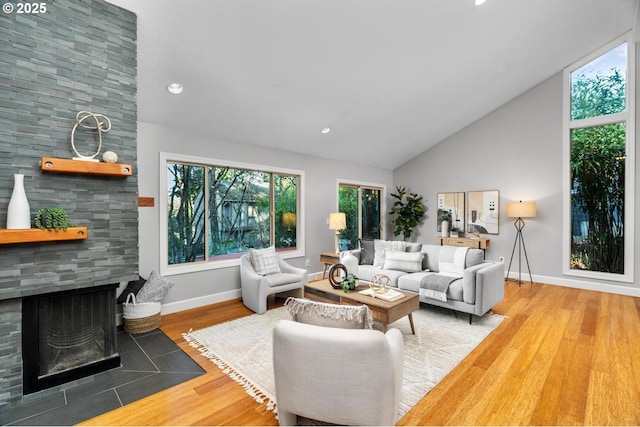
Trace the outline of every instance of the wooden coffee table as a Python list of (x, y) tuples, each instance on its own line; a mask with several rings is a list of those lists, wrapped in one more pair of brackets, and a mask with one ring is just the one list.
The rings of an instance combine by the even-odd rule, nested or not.
[(405, 316), (408, 316), (412, 333), (415, 335), (412, 313), (419, 308), (419, 298), (418, 294), (395, 289), (399, 292), (405, 294), (405, 297), (395, 301), (390, 302), (380, 299), (360, 294), (357, 292), (369, 288), (369, 284), (361, 284), (354, 290), (346, 293), (341, 289), (334, 289), (327, 279), (315, 281), (309, 282), (305, 285), (305, 297), (313, 300), (335, 304), (354, 305), (367, 305), (372, 311), (374, 320), (381, 323), (383, 328), (383, 332), (386, 332), (388, 325)]

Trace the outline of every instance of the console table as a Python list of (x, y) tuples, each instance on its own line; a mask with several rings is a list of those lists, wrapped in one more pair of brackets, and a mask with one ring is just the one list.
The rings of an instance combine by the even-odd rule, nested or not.
[(438, 242), (440, 245), (463, 246), (480, 249), (486, 250), (490, 245), (490, 239), (486, 238), (474, 238), (452, 237), (438, 237)]

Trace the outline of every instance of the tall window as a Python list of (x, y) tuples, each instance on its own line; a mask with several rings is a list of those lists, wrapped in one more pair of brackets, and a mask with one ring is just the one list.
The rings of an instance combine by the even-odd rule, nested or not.
[(339, 184), (339, 211), (346, 213), (347, 228), (340, 232), (340, 250), (346, 250), (358, 248), (358, 239), (376, 239), (381, 238), (381, 201), (382, 189), (378, 187), (347, 184)]
[(166, 176), (166, 266), (187, 266), (199, 265), (200, 269), (231, 265), (227, 261), (236, 259), (250, 248), (263, 248), (273, 245), (278, 251), (299, 254), (299, 207), (302, 173), (298, 171), (268, 170), (269, 168), (227, 163), (224, 167), (219, 161), (205, 162), (201, 160), (163, 154), (161, 164)]
[(633, 281), (634, 135), (633, 113), (634, 99), (634, 60), (632, 39), (628, 36), (609, 45), (565, 70), (565, 167), (564, 274), (623, 281)]

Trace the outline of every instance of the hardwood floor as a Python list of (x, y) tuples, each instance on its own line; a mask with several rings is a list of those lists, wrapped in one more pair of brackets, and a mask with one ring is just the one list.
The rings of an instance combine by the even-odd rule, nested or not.
[[(520, 286), (509, 280), (505, 285), (505, 299), (494, 308), (494, 312), (507, 316), (500, 326), (408, 413), (400, 421), (397, 425), (640, 425), (640, 298), (623, 296), (526, 282)], [(187, 352), (207, 371), (205, 375), (124, 407), (87, 421), (83, 425), (278, 425), (272, 414), (246, 394), (244, 390), (183, 340), (181, 333), (252, 314), (236, 300), (165, 316), (162, 320), (162, 330)], [(282, 302), (270, 301), (272, 307)]]

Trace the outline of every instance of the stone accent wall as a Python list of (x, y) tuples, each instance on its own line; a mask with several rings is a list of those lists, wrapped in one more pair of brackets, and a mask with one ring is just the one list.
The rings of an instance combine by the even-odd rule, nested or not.
[[(138, 278), (138, 232), (136, 138), (137, 123), (136, 86), (136, 15), (102, 0), (50, 0), (45, 3), (47, 12), (35, 14), (0, 13), (0, 174), (0, 228), (6, 227), (6, 214), (13, 187), (13, 173), (24, 174), (25, 187), (32, 215), (42, 207), (64, 207), (73, 225), (88, 226), (88, 239), (80, 241), (0, 245), (0, 313), (4, 316), (15, 316), (10, 310), (20, 306), (20, 297), (25, 296), (127, 281)], [(70, 136), (79, 110), (107, 115), (112, 125), (111, 131), (103, 135), (103, 151), (116, 152), (120, 162), (134, 165), (133, 176), (126, 178), (41, 172), (40, 157), (73, 158)], [(9, 399), (3, 394), (0, 403), (16, 399), (13, 375), (16, 367), (10, 365), (17, 355), (3, 350), (0, 354), (0, 388), (5, 394), (7, 380), (11, 383)], [(88, 130), (76, 132), (76, 145), (82, 154), (91, 155), (97, 150), (97, 140)]]

